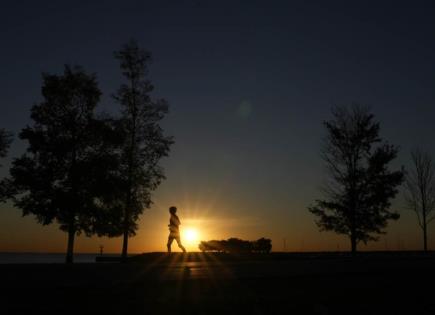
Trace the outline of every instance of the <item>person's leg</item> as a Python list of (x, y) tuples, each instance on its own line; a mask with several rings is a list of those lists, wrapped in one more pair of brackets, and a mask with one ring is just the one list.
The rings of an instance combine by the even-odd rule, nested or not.
[(174, 239), (174, 237), (173, 237), (170, 235), (169, 234), (167, 245), (167, 249), (168, 253), (171, 253), (171, 245)]
[(182, 249), (183, 252), (186, 253), (186, 249), (184, 247), (181, 242), (180, 236), (178, 236), (175, 238), (179, 248)]

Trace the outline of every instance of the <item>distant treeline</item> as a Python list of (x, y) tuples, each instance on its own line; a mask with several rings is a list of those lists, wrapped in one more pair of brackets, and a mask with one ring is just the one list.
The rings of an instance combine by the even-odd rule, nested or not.
[(251, 241), (243, 240), (236, 238), (230, 238), (227, 240), (218, 240), (202, 241), (199, 245), (199, 249), (204, 252), (209, 251), (221, 252), (236, 253), (246, 253), (250, 252), (255, 253), (269, 253), (272, 248), (272, 243), (270, 239), (262, 238), (255, 241)]

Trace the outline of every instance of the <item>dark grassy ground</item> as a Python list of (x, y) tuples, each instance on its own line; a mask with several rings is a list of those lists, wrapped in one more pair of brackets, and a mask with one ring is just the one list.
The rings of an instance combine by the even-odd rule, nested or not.
[(366, 253), (354, 258), (344, 254), (296, 254), (248, 255), (238, 256), (219, 254), (202, 255), (193, 253), (188, 255), (153, 253), (131, 258), (127, 264), (111, 263), (64, 265), (55, 264), (27, 265), (0, 265), (0, 314), (82, 314), (90, 312), (94, 314), (399, 314), (435, 314), (435, 290), (431, 289), (435, 282), (435, 256), (409, 253)]

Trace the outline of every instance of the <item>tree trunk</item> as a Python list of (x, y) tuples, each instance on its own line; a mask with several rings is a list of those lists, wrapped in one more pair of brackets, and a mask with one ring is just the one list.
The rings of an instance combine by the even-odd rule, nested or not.
[(128, 250), (129, 228), (129, 223), (128, 225), (129, 219), (129, 209), (130, 201), (129, 203), (130, 197), (128, 193), (125, 210), (124, 215), (124, 221), (123, 225), (124, 229), (123, 234), (123, 240), (122, 249), (121, 260), (122, 262), (126, 262), (127, 258)]
[(72, 224), (69, 228), (68, 233), (67, 254), (66, 252), (66, 263), (73, 263), (73, 256), (74, 246), (75, 230), (73, 225)]
[(352, 212), (351, 223), (350, 232), (351, 250), (352, 256), (356, 255), (357, 249), (356, 228), (356, 214), (354, 209)]
[(352, 232), (350, 237), (351, 241), (351, 251), (352, 255), (355, 255), (357, 251), (357, 243), (356, 238), (354, 233)]
[(428, 251), (427, 244), (427, 226), (426, 219), (424, 216), (423, 223), (423, 238), (424, 252), (427, 252)]
[(425, 225), (424, 228), (423, 232), (424, 236), (423, 234), (424, 240), (424, 252), (427, 252), (428, 251), (427, 244), (427, 229)]
[(122, 252), (121, 259), (124, 263), (127, 259), (128, 247), (128, 240), (129, 236), (128, 235), (128, 231), (124, 231), (123, 237), (123, 241)]

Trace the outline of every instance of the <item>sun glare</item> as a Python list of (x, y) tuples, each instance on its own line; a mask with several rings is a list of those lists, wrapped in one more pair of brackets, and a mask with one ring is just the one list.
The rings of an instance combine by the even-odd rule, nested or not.
[(187, 228), (184, 230), (183, 237), (184, 241), (189, 245), (196, 245), (199, 241), (199, 234), (196, 228)]

